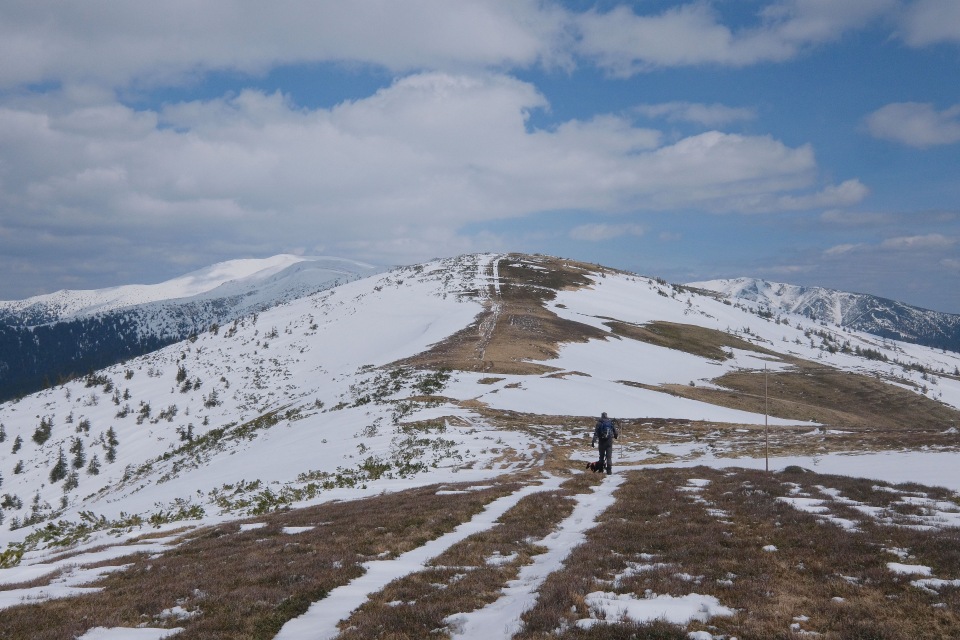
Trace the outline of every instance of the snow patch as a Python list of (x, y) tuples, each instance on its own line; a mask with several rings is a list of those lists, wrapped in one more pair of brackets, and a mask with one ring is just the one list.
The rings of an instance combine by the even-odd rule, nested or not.
[(586, 629), (596, 625), (627, 620), (640, 623), (662, 620), (674, 624), (685, 625), (692, 621), (706, 622), (713, 617), (734, 616), (736, 611), (720, 604), (717, 598), (708, 595), (690, 594), (682, 596), (660, 595), (649, 594), (647, 598), (639, 598), (633, 594), (621, 594), (597, 591), (586, 595), (585, 600), (591, 611), (591, 618), (578, 620), (576, 626)]

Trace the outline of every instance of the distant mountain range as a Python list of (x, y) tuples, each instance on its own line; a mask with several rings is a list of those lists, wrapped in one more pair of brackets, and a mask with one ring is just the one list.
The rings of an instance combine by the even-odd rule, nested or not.
[[(628, 579), (642, 553), (654, 549), (668, 561), (690, 559), (689, 546), (714, 538), (750, 555), (723, 556), (710, 575), (729, 575), (730, 558), (767, 570), (744, 578), (781, 586), (813, 573), (783, 574), (773, 543), (809, 540), (809, 531), (834, 529), (822, 545), (782, 559), (810, 559), (871, 580), (890, 558), (888, 538), (915, 526), (905, 548), (954, 536), (960, 390), (960, 354), (829, 327), (795, 315), (783, 324), (764, 307), (602, 266), (542, 255), (474, 254), (404, 266), (362, 277), (365, 265), (281, 258), (255, 263), (226, 263), (155, 288), (55, 296), (56, 308), (31, 302), (11, 311), (59, 321), (19, 329), (26, 338), (60, 336), (63, 348), (89, 354), (195, 330), (196, 336), (0, 405), (0, 638), (160, 638), (183, 632), (194, 637), (332, 638), (369, 608), (373, 611), (352, 637), (391, 637), (480, 636), (538, 602), (585, 597), (615, 573), (586, 561), (635, 530), (644, 537), (618, 559)], [(617, 418), (620, 430), (609, 478), (584, 472), (597, 459), (589, 435), (601, 410)], [(936, 600), (893, 571), (866, 595), (881, 603), (888, 592), (924, 595), (902, 618), (932, 610), (915, 628), (937, 627)], [(865, 505), (856, 523), (822, 505), (832, 496), (853, 496)], [(699, 555), (664, 574), (663, 591), (677, 586), (676, 571), (703, 572)], [(570, 599), (541, 628), (544, 636), (569, 625)], [(850, 559), (842, 535), (875, 551), (876, 560)], [(534, 565), (541, 574), (529, 589), (511, 589), (516, 573)], [(621, 614), (612, 610), (602, 628), (586, 629), (591, 637), (612, 637)], [(258, 311), (257, 307), (347, 278), (356, 279)], [(876, 627), (847, 627), (830, 636), (876, 638)], [(733, 625), (717, 637), (767, 637)], [(466, 618), (478, 611), (490, 616), (476, 636)], [(712, 592), (738, 603), (727, 584)], [(660, 637), (694, 637), (680, 627)], [(228, 324), (223, 319), (244, 311), (254, 312)], [(610, 593), (611, 606), (622, 607), (621, 594)], [(643, 629), (631, 623), (619, 638)], [(464, 600), (463, 591), (491, 596)], [(833, 473), (866, 477), (840, 481)], [(773, 603), (768, 618), (784, 611)], [(37, 351), (23, 343), (22, 357)]]
[(960, 315), (940, 312), (915, 307), (896, 301), (866, 294), (844, 292), (818, 287), (805, 287), (750, 278), (738, 278), (689, 283), (688, 286), (717, 292), (726, 296), (755, 302), (774, 311), (803, 315), (810, 318), (891, 339), (960, 352)]
[(270, 258), (237, 260), (220, 263), (159, 284), (123, 286), (98, 290), (62, 291), (18, 301), (0, 301), (0, 401), (35, 391), (46, 386), (155, 350), (210, 328), (343, 283), (375, 273), (381, 269), (371, 265), (339, 258), (279, 255)]
[[(341, 258), (280, 255), (269, 258), (228, 261), (155, 285), (129, 285), (98, 290), (62, 291), (18, 301), (0, 301), (0, 401), (17, 397), (155, 350), (220, 325), (383, 270), (371, 265)], [(793, 313), (888, 338), (960, 352), (960, 315), (936, 312), (869, 295), (769, 282), (750, 278), (691, 283), (687, 285), (750, 301), (775, 312)]]

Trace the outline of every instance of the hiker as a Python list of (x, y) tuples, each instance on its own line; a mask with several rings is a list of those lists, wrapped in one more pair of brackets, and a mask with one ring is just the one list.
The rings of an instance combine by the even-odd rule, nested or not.
[(619, 431), (617, 427), (616, 422), (608, 417), (606, 412), (603, 412), (598, 420), (597, 420), (592, 439), (592, 446), (597, 446), (599, 441), (599, 460), (596, 464), (595, 471), (601, 471), (606, 470), (607, 475), (612, 473), (612, 452), (613, 440), (619, 437)]

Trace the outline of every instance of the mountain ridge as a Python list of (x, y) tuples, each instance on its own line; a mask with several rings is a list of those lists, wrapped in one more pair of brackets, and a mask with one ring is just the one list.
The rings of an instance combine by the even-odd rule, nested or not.
[(279, 254), (265, 259), (237, 259), (214, 264), (156, 284), (135, 284), (89, 290), (64, 290), (13, 301), (0, 301), (0, 322), (29, 326), (51, 323), (153, 303), (189, 298), (196, 299), (203, 297), (220, 298), (230, 294), (229, 289), (236, 288), (238, 293), (249, 289), (251, 284), (275, 278), (292, 267), (306, 265), (346, 276), (376, 270), (375, 266), (346, 259), (325, 256), (309, 257), (287, 254)]
[[(949, 577), (922, 536), (946, 536), (957, 516), (951, 490), (890, 483), (912, 481), (960, 489), (955, 462), (960, 405), (960, 356), (785, 314), (781, 316), (636, 274), (551, 256), (476, 254), (403, 267), (344, 283), (202, 331), (180, 342), (0, 405), (0, 627), (19, 637), (132, 637), (129, 628), (157, 638), (182, 631), (190, 637), (270, 637), (300, 640), (309, 637), (372, 637), (385, 631), (412, 638), (503, 624), (502, 604), (527, 612), (538, 590), (542, 603), (557, 603), (556, 584), (569, 593), (537, 627), (545, 636), (605, 617), (589, 610), (599, 584), (618, 586), (604, 624), (621, 624), (623, 603), (673, 601), (681, 594), (700, 633), (704, 602), (764, 612), (772, 621), (747, 634), (743, 618), (709, 620), (724, 635), (767, 637), (810, 609), (807, 582), (822, 586), (824, 607), (836, 606), (837, 585), (849, 600), (843, 611), (873, 614), (867, 603), (905, 607), (922, 624), (944, 624), (937, 591), (916, 605), (909, 581), (884, 578), (888, 528), (842, 528), (855, 517), (880, 526), (895, 516), (900, 546)], [(610, 478), (584, 472), (595, 416), (603, 410), (617, 419), (621, 429)], [(804, 594), (804, 608), (782, 612), (782, 601), (766, 595), (771, 585), (792, 598)], [(877, 557), (849, 558), (845, 535)], [(675, 566), (666, 572), (635, 570), (651, 560)], [(853, 483), (828, 475), (853, 469), (865, 478)], [(863, 630), (850, 623), (837, 637), (855, 637)], [(526, 595), (517, 594), (518, 577), (529, 581)], [(809, 628), (836, 629), (837, 622), (818, 622)], [(866, 507), (850, 511), (848, 495)], [(599, 556), (619, 564), (596, 567)]]
[(226, 322), (380, 271), (376, 266), (341, 258), (281, 255), (265, 259), (235, 260), (217, 264), (155, 285), (130, 285), (99, 290), (63, 291), (18, 301), (0, 302), (0, 399), (6, 399), (149, 352), (207, 329), (212, 325)]
[[(490, 435), (491, 422), (512, 425), (520, 413), (582, 417), (602, 409), (614, 415), (700, 422), (763, 425), (763, 405), (756, 402), (757, 371), (765, 369), (783, 385), (769, 421), (784, 427), (826, 422), (852, 428), (865, 423), (839, 404), (812, 406), (809, 397), (823, 392), (810, 384), (811, 376), (866, 399), (881, 394), (899, 399), (872, 414), (897, 428), (897, 412), (908, 411), (917, 427), (949, 423), (956, 379), (948, 376), (960, 359), (906, 343), (884, 344), (867, 334), (829, 331), (798, 317), (787, 324), (650, 278), (559, 258), (481, 253), (415, 265), (348, 282), (196, 334), (189, 339), (0, 406), (6, 441), (21, 440), (17, 452), (0, 451), (5, 492), (33, 494), (40, 485), (39, 511), (17, 509), (18, 526), (85, 509), (117, 518), (122, 510), (132, 514), (200, 489), (203, 509), (245, 511), (243, 499), (222, 499), (216, 487), (252, 477), (276, 484), (262, 499), (301, 498), (315, 480), (348, 486), (390, 471), (400, 477), (425, 471), (424, 463), (458, 466), (457, 459), (489, 459), (472, 444), (471, 430)], [(74, 467), (80, 487), (61, 491), (62, 478), (50, 482), (51, 467), (78, 443), (99, 454), (102, 470), (96, 474)], [(540, 450), (527, 427), (512, 437), (511, 457), (528, 467)], [(109, 428), (127, 454), (109, 474), (105, 459), (112, 448)], [(872, 378), (876, 371), (889, 378), (892, 366), (898, 368), (895, 386)], [(328, 462), (314, 467), (319, 439)], [(883, 355), (883, 360), (856, 355), (869, 349)], [(841, 339), (857, 349), (832, 349)], [(202, 480), (209, 466), (218, 481)], [(348, 433), (327, 442), (325, 434)], [(141, 506), (121, 508), (131, 498)]]
[(713, 291), (729, 297), (751, 301), (781, 312), (802, 315), (816, 320), (873, 334), (882, 337), (960, 352), (960, 315), (926, 309), (874, 295), (840, 291), (821, 287), (811, 287), (781, 283), (746, 277), (687, 283), (687, 286)]

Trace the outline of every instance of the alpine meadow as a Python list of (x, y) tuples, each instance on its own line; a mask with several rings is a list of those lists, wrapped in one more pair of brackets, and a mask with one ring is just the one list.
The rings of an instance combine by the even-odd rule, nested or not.
[[(640, 639), (960, 638), (960, 352), (891, 339), (756, 301), (598, 265), (543, 255), (483, 253), (355, 274), (218, 319), (173, 343), (0, 404), (0, 638), (73, 640), (394, 638)], [(591, 473), (593, 425), (603, 411), (617, 421), (611, 474)], [(275, 278), (271, 290), (291, 292)]]

